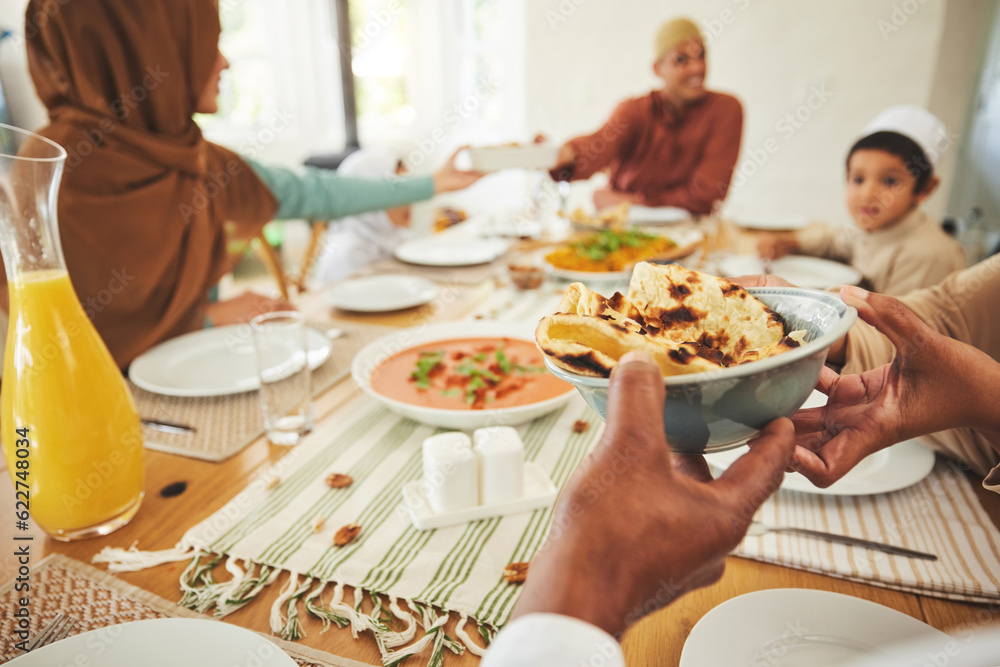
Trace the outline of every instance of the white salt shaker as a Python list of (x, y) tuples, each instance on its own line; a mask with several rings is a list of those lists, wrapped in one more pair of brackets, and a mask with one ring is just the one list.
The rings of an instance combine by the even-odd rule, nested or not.
[(478, 484), (477, 459), (471, 448), (471, 441), (468, 435), (458, 432), (450, 432), (432, 436), (424, 440), (422, 448), (425, 493), (432, 510), (437, 513), (449, 512), (473, 507), (478, 504)]
[(473, 435), (475, 456), (478, 460), (480, 503), (484, 505), (505, 502), (519, 499), (523, 496), (524, 458), (524, 448), (520, 437), (513, 427), (488, 427), (475, 430)]

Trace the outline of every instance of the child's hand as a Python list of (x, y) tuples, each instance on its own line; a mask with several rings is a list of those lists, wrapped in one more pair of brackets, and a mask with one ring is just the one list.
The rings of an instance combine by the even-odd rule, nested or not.
[(777, 259), (797, 250), (799, 248), (799, 244), (793, 235), (763, 234), (758, 238), (757, 245), (758, 254), (764, 259)]

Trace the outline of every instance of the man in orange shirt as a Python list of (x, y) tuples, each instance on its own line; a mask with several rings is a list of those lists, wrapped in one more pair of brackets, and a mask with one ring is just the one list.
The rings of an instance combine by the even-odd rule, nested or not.
[(675, 19), (662, 26), (656, 37), (653, 71), (663, 82), (663, 88), (620, 103), (602, 129), (592, 134), (571, 139), (561, 149), (553, 176), (564, 179), (586, 179), (606, 167), (610, 168), (610, 186), (594, 192), (594, 202), (598, 209), (627, 202), (649, 206), (677, 206), (699, 216), (711, 213), (714, 202), (725, 198), (738, 154), (742, 130), (742, 107), (736, 97), (704, 89), (706, 69), (705, 48), (699, 28), (688, 19)]

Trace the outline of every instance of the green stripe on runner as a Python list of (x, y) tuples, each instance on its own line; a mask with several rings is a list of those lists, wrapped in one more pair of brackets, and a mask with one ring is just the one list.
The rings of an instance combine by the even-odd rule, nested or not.
[(439, 598), (432, 592), (436, 589), (446, 587), (453, 574), (465, 566), (483, 534), (488, 531), (491, 536), (500, 521), (500, 517), (495, 517), (490, 519), (469, 523), (462, 537), (445, 559), (435, 575), (422, 592), (417, 595), (417, 599), (424, 601), (435, 601)]
[(356, 523), (362, 526), (362, 532), (359, 538), (345, 547), (330, 546), (309, 569), (310, 576), (319, 577), (325, 580), (330, 580), (334, 571), (357, 551), (366, 541), (368, 536), (375, 534), (378, 529), (392, 515), (392, 509), (398, 506), (399, 496), (403, 485), (419, 477), (422, 463), (422, 452), (418, 449), (411, 456), (405, 465), (386, 485), (383, 494), (360, 513)]
[(417, 547), (422, 548), (433, 534), (433, 531), (418, 531), (411, 526), (406, 528), (393, 545), (387, 550), (385, 555), (379, 563), (372, 567), (362, 580), (360, 586), (365, 589), (380, 591), (388, 589), (384, 582), (401, 567), (408, 556), (418, 553)]
[(322, 449), (293, 475), (288, 478), (249, 514), (237, 523), (208, 546), (208, 550), (218, 553), (227, 552), (241, 539), (278, 513), (306, 487), (313, 480), (316, 466), (326, 467), (353, 445), (381, 419), (392, 413), (382, 406), (376, 406), (347, 428), (337, 440)]
[(435, 601), (443, 607), (460, 585), (466, 582), (470, 576), (477, 560), (488, 542), (496, 531), (500, 524), (502, 517), (495, 517), (494, 524), (478, 542), (478, 548), (468, 555), (462, 566), (464, 573), (459, 577), (454, 577), (442, 587), (441, 592), (436, 595)]
[[(575, 462), (566, 470), (564, 475), (559, 476), (558, 488), (562, 488), (576, 467), (590, 449), (597, 438), (597, 429), (594, 429), (582, 450), (573, 455)], [(502, 602), (493, 617), (493, 624), (498, 625), (509, 613), (509, 609), (513, 604), (514, 600), (519, 596), (520, 590), (508, 590), (505, 594), (501, 593)], [(544, 529), (519, 559), (525, 560), (534, 555), (543, 543), (548, 531)], [(547, 517), (542, 525), (546, 529), (549, 524), (549, 517)]]
[(416, 542), (406, 550), (402, 552), (399, 561), (399, 565), (394, 568), (394, 571), (387, 572), (383, 582), (377, 582), (371, 586), (373, 589), (382, 590), (390, 590), (390, 587), (395, 585), (403, 576), (407, 568), (416, 558), (430, 540), (434, 533), (434, 530), (422, 531), (418, 531), (415, 529), (409, 528), (420, 536), (420, 540)]
[[(599, 429), (595, 428), (585, 434), (575, 434), (567, 440), (567, 444), (554, 467), (552, 479), (560, 490), (572, 471), (590, 449), (597, 438)], [(545, 508), (534, 513), (528, 527), (513, 551), (509, 562), (518, 562), (526, 560), (529, 555), (533, 555), (541, 545), (547, 533), (551, 517), (552, 508)], [(487, 594), (476, 615), (479, 620), (484, 621), (491, 617), (504, 592), (510, 592), (511, 588), (501, 576), (497, 585)], [(587, 407), (580, 417), (582, 418), (593, 414)]]
[(312, 521), (318, 515), (329, 517), (341, 506), (351, 498), (371, 473), (386, 461), (404, 443), (409, 439), (420, 425), (408, 419), (401, 419), (386, 432), (347, 472), (356, 481), (349, 487), (338, 489), (331, 489), (317, 500), (311, 507), (302, 511), (298, 519), (274, 542), (263, 550), (257, 560), (279, 564), (285, 562), (313, 534)]

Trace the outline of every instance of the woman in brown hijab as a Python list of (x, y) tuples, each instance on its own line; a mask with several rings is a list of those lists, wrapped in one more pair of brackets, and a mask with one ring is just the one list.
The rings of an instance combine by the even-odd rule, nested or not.
[[(228, 269), (226, 223), (241, 237), (251, 237), (280, 211), (290, 217), (333, 217), (425, 199), (436, 191), (465, 187), (479, 175), (455, 171), (451, 163), (433, 178), (344, 183), (315, 173), (303, 179), (284, 170), (266, 170), (266, 179), (234, 152), (206, 141), (191, 116), (196, 112), (215, 112), (219, 73), (227, 64), (218, 49), (220, 26), (217, 4), (211, 0), (78, 0), (64, 3), (30, 0), (26, 14), (29, 66), (38, 94), (49, 110), (50, 124), (39, 132), (65, 147), (69, 153), (59, 195), (60, 234), (69, 274), (78, 296), (120, 367), (126, 367), (136, 356), (161, 341), (204, 326), (209, 291)], [(303, 184), (325, 188), (318, 211), (306, 205)], [(341, 192), (348, 203), (335, 204)]]

